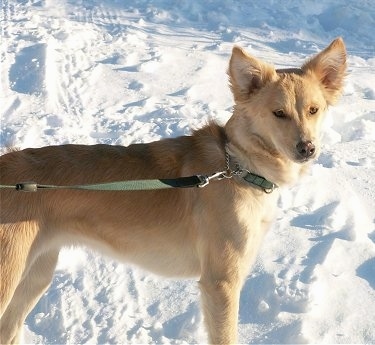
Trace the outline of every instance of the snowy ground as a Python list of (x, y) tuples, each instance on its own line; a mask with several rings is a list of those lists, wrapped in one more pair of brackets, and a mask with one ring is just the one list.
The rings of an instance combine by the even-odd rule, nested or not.
[[(328, 115), (324, 137), (325, 143), (322, 155), (301, 184), (283, 192), (279, 201), (280, 209), (275, 224), (267, 236), (256, 264), (242, 291), (240, 314), (240, 341), (244, 343), (375, 343), (375, 41), (373, 33), (375, 25), (375, 7), (371, 0), (349, 1), (332, 0), (312, 1), (291, 0), (287, 1), (109, 0), (2, 0), (1, 25), (1, 89), (0, 93), (1, 127), (0, 144), (24, 148), (66, 143), (102, 143), (128, 145), (133, 142), (146, 142), (164, 137), (182, 135), (211, 117), (223, 123), (228, 119), (233, 104), (227, 85), (226, 68), (233, 44), (239, 44), (253, 54), (281, 67), (298, 66), (305, 58), (321, 49), (337, 36), (343, 36), (349, 52), (349, 73), (343, 99)], [(115, 262), (84, 249), (67, 249), (62, 251), (53, 284), (26, 320), (25, 337), (29, 343), (47, 344), (84, 343), (171, 343), (176, 344), (204, 342), (206, 338), (199, 308), (199, 296), (195, 281), (167, 281), (136, 268)]]

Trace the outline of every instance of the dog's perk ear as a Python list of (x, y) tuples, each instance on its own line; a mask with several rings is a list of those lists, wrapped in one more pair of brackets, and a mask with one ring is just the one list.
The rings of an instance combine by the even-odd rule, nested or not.
[(230, 61), (228, 71), (230, 85), (235, 101), (245, 101), (249, 98), (251, 94), (263, 87), (268, 81), (272, 80), (276, 73), (274, 67), (255, 58), (246, 53), (242, 48), (235, 46), (232, 51), (232, 55)]
[(310, 71), (317, 76), (323, 87), (324, 94), (327, 102), (330, 105), (335, 103), (343, 88), (344, 80), (346, 73), (346, 69), (347, 65), (346, 60), (346, 51), (344, 42), (341, 38), (337, 38), (325, 49), (302, 66), (302, 69), (305, 73)]

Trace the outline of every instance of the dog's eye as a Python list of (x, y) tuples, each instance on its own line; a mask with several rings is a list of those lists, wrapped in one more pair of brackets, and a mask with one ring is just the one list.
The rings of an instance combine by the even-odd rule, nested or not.
[(274, 111), (273, 112), (274, 116), (278, 117), (279, 118), (286, 118), (287, 116), (285, 112), (281, 109), (278, 110)]
[(318, 107), (315, 107), (313, 106), (309, 108), (309, 114), (312, 115), (316, 114), (318, 111), (319, 110)]

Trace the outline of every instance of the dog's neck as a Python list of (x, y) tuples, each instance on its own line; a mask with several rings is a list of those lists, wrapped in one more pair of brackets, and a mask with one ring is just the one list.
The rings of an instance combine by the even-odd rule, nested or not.
[[(222, 169), (226, 167), (225, 158), (225, 152), (227, 151), (231, 158), (230, 167), (233, 171), (237, 163), (241, 168), (261, 176), (279, 186), (288, 184), (292, 184), (297, 181), (301, 174), (306, 168), (306, 164), (298, 164), (293, 162), (268, 145), (260, 138), (255, 135), (249, 134), (246, 138), (246, 144), (242, 143), (226, 126), (224, 128), (214, 122), (210, 122), (207, 126), (193, 132), (193, 137), (199, 137), (200, 141), (195, 142), (197, 146), (203, 140), (205, 143), (204, 148), (199, 146), (198, 149), (204, 151), (206, 159), (209, 157), (210, 165), (213, 169)], [(207, 164), (206, 160), (203, 164)]]
[(244, 146), (235, 139), (227, 135), (227, 143), (226, 148), (233, 161), (245, 169), (253, 173), (257, 174), (278, 185), (279, 186), (294, 184), (305, 171), (308, 165), (309, 164), (299, 164), (292, 161), (285, 156), (270, 147), (258, 137), (250, 134), (248, 138), (247, 146)]

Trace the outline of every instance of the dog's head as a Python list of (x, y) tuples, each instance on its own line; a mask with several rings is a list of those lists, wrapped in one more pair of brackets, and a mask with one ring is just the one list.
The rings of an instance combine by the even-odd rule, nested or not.
[(236, 136), (246, 150), (246, 138), (257, 137), (260, 144), (276, 154), (281, 155), (297, 163), (303, 163), (317, 156), (319, 152), (319, 133), (323, 115), (328, 106), (334, 104), (342, 91), (346, 68), (346, 52), (343, 40), (339, 38), (331, 43), (327, 48), (308, 61), (299, 69), (276, 70), (273, 66), (254, 58), (238, 47), (234, 47), (231, 58), (228, 71), (231, 89), (235, 100), (235, 110), (229, 126), (232, 136)]

